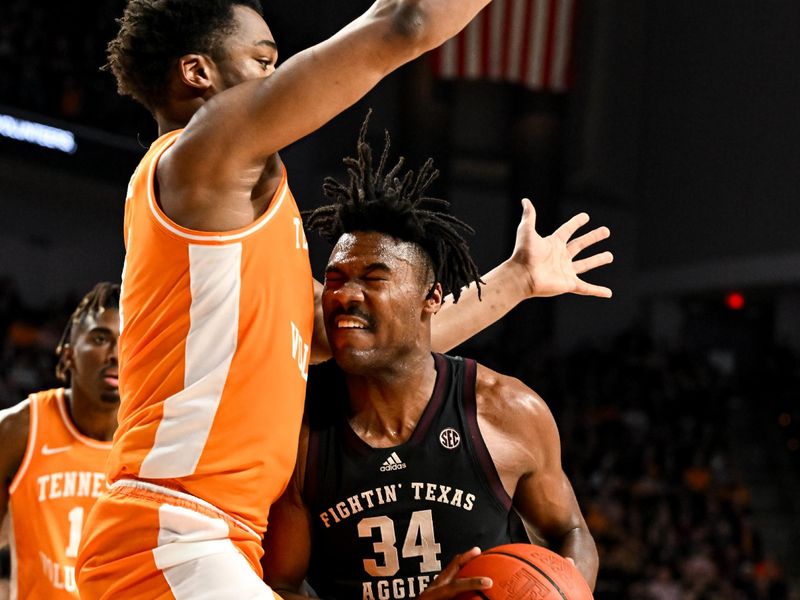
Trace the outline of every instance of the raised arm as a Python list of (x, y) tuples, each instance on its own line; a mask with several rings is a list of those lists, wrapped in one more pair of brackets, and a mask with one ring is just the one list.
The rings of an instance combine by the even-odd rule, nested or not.
[(605, 227), (600, 227), (571, 240), (576, 231), (590, 221), (586, 213), (576, 215), (559, 227), (553, 234), (544, 238), (536, 232), (536, 212), (531, 202), (525, 198), (522, 202), (523, 214), (517, 230), (515, 246), (510, 258), (483, 276), (482, 301), (478, 299), (476, 285), (463, 290), (458, 305), (447, 301), (432, 322), (432, 345), (435, 351), (445, 352), (481, 331), (501, 318), (523, 300), (535, 297), (548, 297), (569, 293), (607, 298), (613, 294), (609, 288), (586, 283), (578, 275), (614, 261), (611, 252), (602, 252), (583, 259), (575, 259), (580, 252), (596, 243), (609, 237), (610, 231)]
[[(478, 298), (476, 285), (463, 290), (458, 304), (453, 304), (451, 295), (447, 297), (443, 306), (432, 321), (432, 348), (439, 352), (446, 352), (496, 322), (522, 301), (536, 297), (548, 297), (569, 293), (609, 298), (613, 294), (609, 288), (590, 284), (582, 280), (579, 275), (612, 262), (613, 254), (607, 251), (577, 260), (578, 253), (611, 236), (608, 227), (599, 227), (572, 240), (576, 232), (590, 220), (586, 213), (576, 215), (562, 225), (550, 236), (543, 238), (536, 232), (536, 212), (531, 202), (525, 198), (522, 202), (523, 212), (517, 231), (514, 249), (510, 258), (483, 276), (482, 297)], [(325, 332), (320, 300), (323, 285), (315, 280), (315, 301), (316, 305), (314, 335), (312, 347), (312, 364), (329, 359), (331, 355)]]
[(562, 468), (560, 439), (553, 417), (543, 400), (531, 390), (517, 380), (497, 374), (480, 366), (478, 378), (479, 425), (504, 486), (513, 497), (513, 505), (527, 526), (544, 539), (552, 549), (565, 557), (571, 558), (592, 589), (595, 585), (598, 568), (598, 556), (595, 544), (583, 517), (571, 485)]
[[(169, 198), (160, 198), (170, 216), (192, 209), (191, 227), (199, 228), (209, 227), (202, 215), (195, 214), (211, 207), (212, 227), (221, 220), (214, 208), (221, 191), (251, 191), (268, 158), (286, 146), (314, 131), (360, 99), (388, 73), (442, 43), (460, 31), (490, 0), (379, 0), (365, 13), (329, 39), (294, 56), (268, 76), (244, 82), (213, 95), (192, 118), (180, 139), (164, 158), (164, 164), (159, 166), (159, 181), (165, 176), (170, 188)], [(208, 59), (198, 55), (186, 55), (180, 59), (178, 67), (186, 86), (213, 91), (215, 85)], [(265, 48), (274, 46), (273, 40), (263, 40)], [(276, 51), (272, 50), (271, 60), (276, 60)], [(197, 173), (203, 173), (202, 181), (198, 182)], [(254, 56), (253, 61), (269, 60)]]

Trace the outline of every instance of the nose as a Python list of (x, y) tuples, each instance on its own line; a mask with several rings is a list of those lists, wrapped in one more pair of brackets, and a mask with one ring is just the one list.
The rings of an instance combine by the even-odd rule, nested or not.
[(339, 288), (334, 291), (334, 297), (337, 301), (346, 306), (355, 303), (363, 302), (364, 298), (362, 287), (355, 281), (349, 281), (342, 284)]
[(115, 338), (109, 345), (109, 359), (115, 364), (117, 364), (118, 358), (118, 338)]

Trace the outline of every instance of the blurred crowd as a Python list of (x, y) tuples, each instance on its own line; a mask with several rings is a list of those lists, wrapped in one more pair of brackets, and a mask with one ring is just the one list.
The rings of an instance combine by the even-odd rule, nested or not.
[(55, 376), (56, 355), (55, 350), (70, 315), (79, 301), (80, 297), (71, 297), (50, 305), (35, 309), (27, 306), (21, 301), (14, 282), (9, 278), (0, 276), (0, 409), (6, 408), (19, 402), (33, 392), (61, 385)]
[[(600, 570), (595, 596), (596, 600), (779, 600), (795, 598), (782, 568), (754, 525), (750, 487), (731, 450), (736, 426), (733, 419), (754, 419), (758, 413), (778, 414), (792, 402), (791, 394), (800, 384), (800, 362), (792, 352), (777, 348), (761, 357), (756, 367), (732, 369), (709, 352), (684, 347), (664, 349), (642, 332), (627, 332), (608, 344), (576, 350), (563, 357), (556, 357), (548, 343), (525, 349), (526, 341), (509, 344), (514, 335), (504, 336), (503, 345), (482, 354), (489, 367), (517, 376), (538, 392), (553, 410), (561, 435), (564, 464), (600, 552)], [(795, 427), (800, 421), (800, 411), (796, 409), (790, 420)], [(464, 352), (481, 359), (479, 347)]]
[(105, 63), (105, 46), (116, 33), (115, 19), (121, 15), (126, 0), (107, 0), (89, 3), (76, 3), (48, 1), (31, 3), (24, 0), (4, 0), (0, 5), (0, 104), (23, 109), (71, 122), (94, 126), (113, 132), (135, 134), (138, 130), (137, 123), (143, 112), (131, 99), (117, 96), (112, 74), (100, 70)]
[[(740, 383), (716, 370), (705, 358), (682, 351), (658, 351), (645, 335), (627, 334), (604, 349), (584, 349), (561, 359), (552, 359), (545, 349), (510, 349), (504, 359), (494, 352), (495, 367), (521, 376), (551, 404), (561, 429), (564, 462), (600, 551), (601, 569), (596, 592), (597, 600), (625, 598), (632, 600), (778, 600), (790, 597), (781, 567), (771, 557), (753, 523), (749, 490), (741, 472), (732, 464), (729, 449), (731, 405), (741, 388)], [(22, 304), (12, 281), (0, 279), (0, 333), (3, 339), (0, 360), (0, 406), (10, 406), (34, 391), (54, 386), (55, 346), (78, 297), (35, 310)], [(470, 353), (482, 360), (480, 349)]]
[(734, 375), (720, 373), (705, 356), (684, 350), (659, 351), (645, 335), (626, 334), (610, 347), (576, 352), (549, 372), (562, 373), (563, 390), (558, 418), (564, 450), (564, 462), (600, 551), (601, 571), (596, 592), (596, 599), (627, 598), (631, 600), (695, 600), (788, 599), (788, 586), (781, 569), (768, 552), (754, 526), (748, 486), (730, 456), (731, 416), (741, 402), (741, 381)]

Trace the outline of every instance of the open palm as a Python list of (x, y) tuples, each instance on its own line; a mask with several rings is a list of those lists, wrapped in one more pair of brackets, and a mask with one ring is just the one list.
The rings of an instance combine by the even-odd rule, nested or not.
[(522, 199), (523, 214), (517, 230), (515, 246), (510, 260), (522, 265), (528, 277), (528, 297), (546, 297), (569, 293), (607, 298), (611, 298), (612, 292), (609, 288), (588, 283), (582, 280), (579, 275), (613, 262), (613, 255), (608, 250), (579, 260), (574, 259), (583, 250), (610, 236), (608, 227), (599, 227), (574, 239), (571, 239), (579, 229), (589, 222), (589, 214), (581, 213), (568, 220), (549, 236), (543, 238), (536, 230), (536, 212), (530, 200)]

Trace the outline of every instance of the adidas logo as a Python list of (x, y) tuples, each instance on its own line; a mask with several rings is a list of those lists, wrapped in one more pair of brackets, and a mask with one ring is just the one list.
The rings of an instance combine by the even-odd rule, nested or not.
[(400, 458), (396, 452), (393, 452), (383, 463), (379, 470), (382, 472), (394, 471), (407, 468), (407, 466)]

